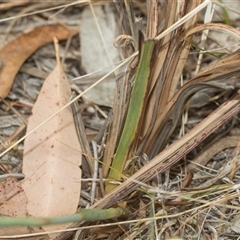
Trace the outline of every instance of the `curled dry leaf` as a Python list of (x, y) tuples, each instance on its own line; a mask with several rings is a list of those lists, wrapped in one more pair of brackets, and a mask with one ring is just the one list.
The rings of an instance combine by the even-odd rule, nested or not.
[[(25, 141), (23, 163), (23, 172), (25, 175), (25, 179), (23, 186), (29, 201), (27, 206), (28, 214), (37, 217), (51, 217), (55, 216), (68, 215), (76, 212), (80, 195), (81, 181), (81, 171), (80, 167), (82, 154), (76, 131), (72, 114), (71, 108), (67, 107), (54, 117), (27, 137)], [(27, 129), (27, 134), (69, 102), (70, 94), (70, 88), (69, 83), (60, 66), (57, 66), (45, 81), (33, 109), (33, 114), (29, 119)]]
[(199, 31), (207, 30), (211, 30), (223, 32), (223, 33), (228, 34), (231, 36), (235, 37), (239, 39), (240, 37), (240, 31), (237, 29), (228, 25), (219, 23), (208, 23), (206, 24), (202, 24), (193, 28), (186, 34), (186, 38), (195, 33)]
[(24, 62), (40, 47), (48, 43), (52, 42), (54, 37), (56, 37), (60, 40), (66, 39), (71, 35), (75, 35), (79, 32), (76, 30), (70, 30), (63, 26), (59, 24), (55, 25), (51, 25), (41, 26), (36, 28), (30, 32), (22, 34), (4, 46), (0, 51), (0, 87), (1, 85), (0, 92), (0, 97), (5, 98), (8, 94), (11, 88), (16, 75)]

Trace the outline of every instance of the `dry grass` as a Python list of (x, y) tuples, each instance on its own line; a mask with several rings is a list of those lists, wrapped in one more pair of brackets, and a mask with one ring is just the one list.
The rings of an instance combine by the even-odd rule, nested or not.
[[(238, 40), (240, 36), (240, 31), (236, 29), (237, 23), (231, 22), (234, 27), (224, 24), (228, 15), (222, 16), (222, 23), (216, 23), (212, 20), (211, 9), (203, 10), (200, 15), (196, 9), (204, 5), (201, 0), (195, 1), (165, 1), (159, 5), (154, 1), (145, 2), (137, 1), (132, 4), (116, 1), (116, 17), (122, 24), (120, 35), (121, 44), (121, 55), (125, 58), (119, 66), (111, 71), (118, 74), (117, 83), (112, 110), (99, 106), (95, 106), (95, 116), (100, 109), (109, 115), (104, 126), (95, 139), (101, 152), (91, 151), (87, 146), (89, 159), (93, 155), (99, 161), (98, 183), (94, 192), (94, 204), (89, 208), (106, 208), (117, 204), (129, 208), (132, 214), (128, 221), (103, 223), (97, 225), (88, 223), (81, 226), (78, 239), (178, 239), (229, 239), (237, 239), (240, 231), (239, 224), (239, 127), (240, 94), (239, 90), (240, 58), (240, 50), (228, 49), (228, 42), (223, 46), (213, 39), (209, 31), (221, 32)], [(142, 29), (146, 39), (156, 39), (157, 50), (153, 52), (147, 95), (140, 122), (137, 130), (138, 136), (128, 149), (129, 161), (124, 173), (123, 182), (120, 186), (105, 196), (101, 196), (101, 185), (106, 178), (123, 129), (131, 88), (138, 63), (138, 40), (137, 25), (134, 21), (134, 12), (142, 15)], [(25, 28), (48, 22), (54, 21), (72, 25), (70, 17), (72, 11), (81, 14), (81, 8), (89, 2), (77, 3), (73, 1), (70, 5), (78, 4), (74, 7), (65, 8), (59, 2), (37, 4), (26, 1), (25, 6), (8, 5), (4, 11), (6, 17), (2, 21), (1, 31), (7, 39), (16, 31), (20, 32)], [(20, 84), (16, 82), (12, 92), (21, 100), (16, 107), (20, 115), (29, 116), (31, 105), (37, 95), (27, 97)], [(80, 59), (77, 36), (70, 45), (71, 61), (66, 57), (69, 69), (67, 73), (70, 78), (75, 78), (83, 69), (75, 67)], [(80, 101), (85, 125), (91, 128), (100, 121), (87, 111), (90, 104), (85, 99)], [(92, 202), (89, 187), (93, 186), (89, 173), (83, 181), (89, 183), (82, 191), (82, 206)], [(50, 52), (50, 56), (41, 57), (41, 48), (31, 59), (41, 58), (42, 69), (50, 71), (54, 52)], [(16, 159), (4, 164), (3, 171), (21, 171), (21, 155), (16, 154)], [(5, 133), (2, 127), (3, 144), (5, 149), (8, 141), (14, 141), (22, 136)], [(65, 231), (55, 239), (65, 239), (76, 232)], [(5, 104), (2, 102), (0, 115), (11, 115), (10, 109), (4, 109)], [(80, 227), (80, 224), (72, 224), (70, 228)], [(24, 73), (19, 73), (18, 78), (24, 78)], [(14, 98), (10, 95), (8, 101), (12, 103)], [(195, 94), (193, 101), (188, 100)], [(41, 84), (37, 80), (37, 89)], [(86, 144), (87, 139), (80, 139)], [(43, 77), (46, 72), (40, 71)], [(19, 14), (25, 17), (15, 17)], [(104, 0), (97, 3), (104, 4)], [(127, 15), (126, 8), (130, 10)], [(227, 13), (231, 10), (225, 8)], [(28, 87), (34, 87), (31, 83)]]

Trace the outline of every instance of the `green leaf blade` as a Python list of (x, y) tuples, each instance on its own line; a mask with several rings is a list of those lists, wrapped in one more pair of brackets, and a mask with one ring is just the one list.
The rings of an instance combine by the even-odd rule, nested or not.
[[(144, 105), (144, 102), (148, 88), (150, 72), (150, 68), (152, 57), (153, 50), (155, 45), (155, 40), (148, 40), (143, 44), (138, 67), (134, 83), (132, 90), (129, 106), (125, 123), (121, 137), (116, 152), (109, 174), (108, 179), (120, 180), (121, 179), (124, 166), (130, 154), (129, 150), (135, 138), (139, 122), (140, 122)], [(106, 186), (106, 193), (112, 190), (117, 186), (113, 184), (109, 183)]]

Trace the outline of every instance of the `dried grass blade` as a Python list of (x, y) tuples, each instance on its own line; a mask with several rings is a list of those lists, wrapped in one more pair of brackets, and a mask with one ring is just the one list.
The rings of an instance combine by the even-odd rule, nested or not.
[(222, 138), (215, 142), (211, 143), (202, 150), (198, 156), (187, 165), (187, 170), (192, 173), (195, 173), (199, 171), (199, 169), (198, 165), (200, 165), (205, 166), (212, 157), (219, 152), (227, 148), (230, 148), (237, 147), (237, 146), (239, 142), (239, 137), (224, 137), (226, 138)]
[[(166, 60), (164, 64), (164, 70), (162, 79), (163, 83), (162, 90), (162, 95), (161, 93), (158, 109), (158, 113), (160, 113), (164, 107), (172, 97), (175, 92), (176, 92), (176, 88), (183, 70), (185, 64), (191, 43), (191, 34), (183, 43), (182, 39), (185, 35), (187, 31), (193, 27), (197, 22), (197, 14), (194, 17), (186, 22), (177, 29), (171, 38), (171, 42)], [(201, 0), (193, 1), (185, 2), (180, 5), (180, 9), (179, 13), (175, 15), (185, 16), (189, 12), (197, 7), (201, 2)]]
[(148, 181), (155, 177), (155, 175), (164, 172), (179, 161), (179, 160), (193, 149), (224, 123), (233, 116), (240, 111), (240, 89), (234, 96), (223, 104), (200, 123), (196, 126), (180, 139), (175, 142), (155, 157), (146, 165), (142, 168), (130, 178), (129, 177), (126, 181), (111, 192), (104, 196), (104, 198), (95, 203), (91, 208), (106, 208), (119, 201), (127, 195), (133, 191), (143, 183)]
[(135, 18), (134, 14), (135, 15), (133, 11), (134, 7), (133, 6), (133, 2), (132, 0), (128, 1), (124, 0), (124, 3), (128, 17), (128, 19), (131, 31), (131, 35), (132, 35), (134, 40), (136, 41), (137, 37), (136, 39), (137, 36), (135, 26)]
[(187, 38), (189, 36), (196, 33), (197, 32), (207, 30), (214, 30), (230, 34), (231, 36), (239, 38), (240, 36), (240, 32), (239, 30), (228, 25), (223, 24), (219, 23), (206, 23), (208, 24), (203, 24), (195, 27), (190, 30), (186, 35)]
[(105, 150), (104, 152), (102, 168), (103, 172), (103, 177), (106, 178), (108, 174), (116, 148), (117, 144), (119, 140), (122, 128), (122, 126), (124, 122), (124, 118), (126, 113), (127, 100), (127, 96), (128, 80), (127, 73), (128, 72), (122, 71), (125, 72), (124, 77), (121, 78), (117, 81), (115, 90), (114, 101), (112, 111), (109, 115), (109, 123), (107, 127), (105, 132), (107, 132), (107, 137), (105, 145), (108, 146)]
[[(155, 57), (154, 64), (151, 70), (151, 78), (150, 85), (148, 93), (148, 106), (146, 109), (144, 122), (143, 127), (143, 129), (141, 129), (141, 136), (143, 137), (148, 134), (151, 130), (157, 116), (155, 113), (156, 113), (157, 106), (159, 105), (160, 97), (162, 89), (163, 82), (159, 80), (159, 77), (162, 72), (167, 56), (169, 49), (171, 37), (171, 33), (169, 33), (163, 37), (159, 42), (160, 50), (156, 54), (157, 56)], [(176, 2), (172, 2), (171, 7), (166, 7), (167, 10), (165, 18), (166, 23), (165, 24), (164, 28), (168, 28), (169, 27), (174, 23), (176, 12), (175, 13), (177, 6)]]
[(150, 1), (147, 1), (148, 21), (147, 19), (147, 31), (146, 29), (147, 35), (147, 39), (152, 39), (156, 37), (157, 36), (158, 22), (158, 1), (154, 0)]
[[(148, 106), (145, 114), (144, 127), (141, 131), (141, 135), (143, 139), (142, 144), (148, 141), (148, 137), (152, 130), (156, 120), (161, 113), (168, 102), (176, 91), (177, 86), (185, 64), (191, 43), (192, 36), (190, 35), (183, 41), (185, 35), (197, 22), (197, 13), (195, 16), (179, 25), (177, 29), (173, 32), (170, 32), (161, 39), (159, 45), (160, 49), (156, 58), (155, 63), (152, 69), (151, 84), (151, 89), (149, 92)], [(175, 21), (175, 16), (180, 16), (183, 20), (186, 15), (194, 10), (202, 2), (199, 0), (198, 1), (184, 2), (179, 3), (175, 2), (171, 2), (171, 7), (167, 7), (166, 20), (165, 29), (171, 29)]]
[[(240, 73), (239, 65), (240, 57), (240, 49), (230, 55), (218, 61), (211, 65), (206, 69), (197, 75), (182, 87), (163, 109), (161, 115), (157, 119), (154, 126), (152, 131), (149, 136), (148, 140), (144, 146), (140, 145), (138, 152), (144, 152), (152, 156), (153, 153), (152, 150), (158, 137), (166, 138), (167, 142), (166, 132), (172, 132), (178, 118), (175, 111), (176, 110), (183, 109), (183, 105), (178, 104), (180, 103), (184, 104), (189, 97), (194, 94), (194, 90), (190, 92), (185, 89), (192, 89), (194, 85), (205, 83), (216, 80), (230, 79), (231, 77), (236, 75)], [(165, 127), (167, 122), (171, 120), (175, 122), (167, 127), (173, 129), (166, 131)], [(157, 142), (159, 150), (164, 148), (164, 145), (160, 146)], [(196, 91), (200, 90), (199, 87), (195, 87)], [(206, 88), (209, 85), (205, 85)], [(173, 106), (175, 104), (175, 110)], [(181, 100), (186, 99), (183, 101)]]
[[(71, 106), (73, 114), (76, 130), (81, 148), (83, 153), (83, 158), (84, 156), (87, 162), (87, 163), (84, 167), (84, 162), (82, 163), (83, 165), (83, 169), (86, 174), (86, 172), (91, 176), (92, 176), (94, 171), (94, 159), (91, 152), (89, 144), (87, 140), (84, 124), (82, 117), (81, 112), (79, 112), (79, 108), (78, 103), (76, 100)], [(75, 98), (76, 96), (75, 92), (74, 94), (73, 92), (71, 98)]]

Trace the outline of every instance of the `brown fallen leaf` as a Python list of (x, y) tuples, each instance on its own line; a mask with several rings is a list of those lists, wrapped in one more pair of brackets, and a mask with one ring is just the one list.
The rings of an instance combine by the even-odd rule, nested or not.
[(60, 40), (66, 39), (71, 35), (75, 35), (79, 32), (76, 30), (71, 30), (59, 24), (54, 25), (47, 25), (41, 26), (36, 28), (30, 32), (24, 33), (17, 37), (12, 41), (5, 45), (0, 51), (0, 97), (5, 98), (8, 94), (11, 88), (14, 81), (15, 77), (23, 63), (39, 48), (44, 45), (53, 41), (53, 38), (56, 37)]
[[(79, 200), (81, 187), (81, 169), (80, 169), (82, 153), (75, 128), (71, 107), (67, 107), (62, 111), (26, 138), (24, 147), (23, 168), (23, 172), (25, 175), (25, 179), (23, 186), (28, 199), (27, 209), (29, 214), (36, 217), (49, 217), (73, 214), (76, 212)], [(52, 72), (47, 78), (44, 83), (32, 111), (33, 113), (28, 122), (27, 133), (36, 128), (40, 124), (68, 103), (71, 94), (69, 82), (63, 72), (58, 61), (58, 64)]]
[[(15, 178), (13, 177), (8, 177), (5, 181), (0, 183), (0, 215), (2, 215), (14, 217), (22, 217), (27, 215), (27, 199), (26, 194), (25, 194), (20, 182)], [(40, 228), (34, 227), (35, 228), (21, 227), (1, 227), (0, 230), (0, 237), (7, 236), (25, 234), (37, 232), (43, 232)], [(48, 239), (47, 235), (44, 239)], [(40, 239), (38, 238), (30, 238), (33, 239)]]
[(0, 183), (0, 204), (1, 202), (0, 209), (0, 213), (1, 215), (12, 216), (26, 216), (27, 211), (26, 210), (27, 202), (27, 198), (22, 188), (20, 183), (16, 178), (12, 177), (8, 177), (5, 181)]

